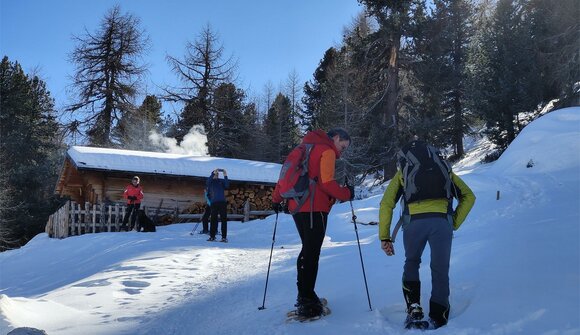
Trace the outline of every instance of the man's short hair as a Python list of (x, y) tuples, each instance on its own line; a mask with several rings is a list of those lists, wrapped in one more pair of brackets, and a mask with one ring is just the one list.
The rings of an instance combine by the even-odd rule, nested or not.
[(351, 139), (348, 133), (342, 128), (333, 128), (327, 132), (327, 135), (331, 138), (337, 135), (338, 135), (341, 141), (348, 140), (350, 144), (351, 140)]

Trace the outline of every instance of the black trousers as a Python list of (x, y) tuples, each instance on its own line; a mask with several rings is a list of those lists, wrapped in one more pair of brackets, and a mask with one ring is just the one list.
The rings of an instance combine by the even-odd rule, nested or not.
[(211, 209), (211, 220), (210, 233), (210, 237), (215, 238), (217, 233), (218, 219), (218, 215), (220, 216), (221, 224), (221, 233), (223, 239), (227, 237), (227, 202), (212, 202)]
[(204, 233), (209, 231), (208, 224), (209, 226), (209, 221), (211, 214), (211, 207), (208, 203), (208, 205), (206, 205), (204, 213), (202, 217), (202, 223)]
[(325, 234), (327, 223), (328, 213), (322, 212), (314, 212), (312, 213), (309, 212), (305, 213), (298, 213), (293, 215), (294, 221), (302, 242), (302, 248), (297, 260), (297, 285), (299, 298), (316, 298), (315, 287), (317, 277), (320, 253)]
[(138, 204), (129, 204), (128, 203), (127, 208), (123, 221), (123, 226), (127, 226), (126, 225), (129, 220), (129, 216), (131, 218), (131, 222), (128, 230), (132, 230), (135, 225), (135, 222), (137, 217), (137, 213), (140, 207), (140, 203)]

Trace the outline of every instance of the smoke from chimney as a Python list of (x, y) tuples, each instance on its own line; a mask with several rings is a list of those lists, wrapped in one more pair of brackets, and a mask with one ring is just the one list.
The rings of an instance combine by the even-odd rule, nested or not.
[(194, 125), (184, 137), (182, 142), (178, 144), (175, 138), (166, 137), (153, 130), (150, 132), (149, 139), (153, 145), (159, 148), (166, 153), (181, 154), (196, 156), (209, 156), (207, 144), (207, 136), (203, 125)]

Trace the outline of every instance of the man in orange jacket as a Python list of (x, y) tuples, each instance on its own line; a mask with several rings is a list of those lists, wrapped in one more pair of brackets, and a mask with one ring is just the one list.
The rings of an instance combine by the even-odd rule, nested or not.
[(137, 213), (140, 207), (141, 201), (144, 196), (143, 191), (140, 185), (140, 179), (138, 176), (134, 176), (131, 182), (125, 189), (123, 196), (127, 201), (127, 210), (123, 220), (123, 223), (121, 229), (124, 230), (130, 217), (131, 217), (131, 221), (130, 226), (128, 230), (133, 230), (135, 224)]
[[(302, 242), (302, 248), (297, 260), (297, 281), (298, 295), (296, 307), (298, 315), (306, 317), (314, 317), (322, 315), (323, 311), (322, 303), (314, 290), (317, 276), (320, 252), (326, 230), (328, 215), (332, 206), (336, 200), (345, 201), (353, 198), (354, 192), (353, 188), (340, 186), (334, 178), (336, 160), (350, 145), (350, 137), (344, 129), (336, 128), (325, 133), (321, 130), (311, 131), (304, 136), (302, 143), (314, 145), (311, 151), (308, 166), (308, 173), (309, 179), (316, 181), (308, 197), (304, 203), (293, 216), (299, 234)], [(283, 199), (277, 185), (272, 196), (274, 210), (278, 213), (282, 207), (281, 203)], [(298, 207), (296, 201), (288, 199), (288, 208), (293, 214)]]

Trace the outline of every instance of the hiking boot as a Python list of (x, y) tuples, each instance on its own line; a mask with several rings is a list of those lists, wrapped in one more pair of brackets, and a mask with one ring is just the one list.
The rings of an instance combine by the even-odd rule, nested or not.
[(324, 310), (323, 306), (321, 302), (318, 298), (299, 298), (297, 302), (298, 305), (296, 314), (300, 316), (308, 318), (317, 317), (322, 315)]
[(430, 329), (437, 329), (446, 325), (446, 323), (429, 318), (428, 320)]
[(300, 307), (298, 306), (302, 305), (303, 301), (303, 298), (298, 295), (296, 299), (296, 304), (295, 302), (294, 307)]
[(438, 328), (446, 325), (449, 317), (449, 313), (450, 307), (442, 305), (436, 302), (430, 301), (430, 309), (429, 316), (430, 320), (429, 321), (433, 328), (437, 329)]
[(423, 319), (424, 318), (424, 314), (422, 309), (420, 305), (416, 303), (412, 303), (407, 310), (407, 317), (406, 321), (408, 322), (413, 321), (419, 321)]
[(217, 239), (214, 237), (210, 237), (206, 240), (209, 241), (214, 241)]

